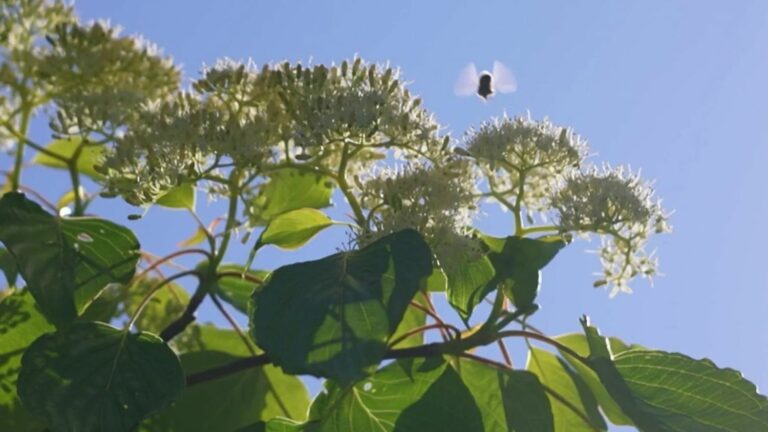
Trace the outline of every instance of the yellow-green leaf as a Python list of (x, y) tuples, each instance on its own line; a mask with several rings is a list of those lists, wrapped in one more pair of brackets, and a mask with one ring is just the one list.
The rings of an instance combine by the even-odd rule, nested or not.
[(184, 183), (173, 188), (159, 198), (156, 202), (156, 204), (166, 208), (177, 209), (183, 209), (194, 210), (196, 206), (196, 191), (194, 185), (191, 183)]
[[(103, 146), (88, 145), (82, 146), (82, 139), (81, 137), (71, 137), (62, 139), (54, 140), (46, 146), (46, 150), (61, 156), (66, 159), (71, 159), (79, 147), (83, 146), (78, 156), (76, 165), (80, 173), (88, 176), (95, 180), (99, 180), (104, 177), (96, 171), (94, 166), (100, 163), (103, 156)], [(60, 169), (68, 169), (65, 162), (49, 155), (39, 152), (32, 160), (33, 163)]]
[(324, 229), (334, 224), (334, 221), (321, 211), (313, 208), (303, 208), (283, 213), (272, 219), (262, 233), (257, 243), (259, 245), (272, 245), (286, 249), (295, 249), (302, 246), (318, 233)]

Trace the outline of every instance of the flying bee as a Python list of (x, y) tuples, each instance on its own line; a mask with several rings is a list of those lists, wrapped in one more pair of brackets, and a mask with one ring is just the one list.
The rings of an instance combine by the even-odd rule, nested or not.
[(517, 90), (517, 83), (515, 78), (511, 71), (499, 61), (494, 61), (492, 73), (485, 70), (479, 73), (473, 63), (468, 64), (462, 71), (454, 86), (455, 94), (459, 96), (469, 96), (475, 94), (485, 100), (497, 93), (511, 93)]

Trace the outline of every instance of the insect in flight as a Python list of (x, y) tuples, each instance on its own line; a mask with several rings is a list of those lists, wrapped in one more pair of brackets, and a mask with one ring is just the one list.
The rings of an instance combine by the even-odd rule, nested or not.
[(511, 71), (499, 61), (494, 61), (492, 73), (485, 70), (479, 73), (473, 63), (468, 64), (462, 71), (454, 86), (455, 94), (459, 96), (470, 96), (475, 94), (485, 100), (497, 93), (511, 93), (517, 90), (517, 83), (515, 78)]

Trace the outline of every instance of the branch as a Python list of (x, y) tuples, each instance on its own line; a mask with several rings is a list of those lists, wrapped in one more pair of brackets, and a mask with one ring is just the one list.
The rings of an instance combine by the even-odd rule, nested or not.
[(182, 315), (175, 320), (164, 329), (162, 331), (159, 336), (163, 341), (168, 342), (185, 330), (188, 325), (195, 321), (195, 312), (202, 303), (208, 291), (206, 284), (202, 279)]
[[(521, 330), (511, 330), (488, 335), (478, 332), (466, 339), (452, 340), (445, 342), (425, 344), (413, 347), (398, 349), (391, 349), (386, 352), (382, 359), (392, 359), (422, 357), (431, 357), (444, 354), (468, 357), (472, 355), (468, 351), (479, 346), (487, 345), (506, 337), (528, 337), (551, 345), (589, 366), (588, 360), (570, 348), (552, 339), (540, 334)], [(266, 353), (257, 356), (239, 359), (227, 364), (187, 376), (187, 384), (192, 385), (211, 380), (217, 379), (247, 369), (272, 363), (272, 361)], [(161, 335), (166, 333), (167, 328)]]

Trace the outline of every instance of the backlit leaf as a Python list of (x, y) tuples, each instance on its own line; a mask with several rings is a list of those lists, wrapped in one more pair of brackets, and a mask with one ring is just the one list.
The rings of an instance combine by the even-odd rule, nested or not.
[(412, 230), (404, 230), (382, 238), (360, 250), (335, 254), (319, 260), (289, 265), (275, 270), (262, 288), (254, 293), (254, 307), (251, 313), (251, 326), (254, 337), (269, 356), (288, 373), (297, 374), (304, 373), (333, 378), (343, 383), (350, 383), (372, 372), (387, 349), (386, 343), (401, 321), (409, 303), (419, 289), (423, 288), (432, 270), (431, 251), (419, 234)]
[(194, 210), (196, 205), (196, 191), (195, 186), (191, 183), (182, 183), (182, 184), (171, 189), (159, 198), (157, 200), (155, 204), (168, 208), (177, 209), (183, 209)]
[(106, 220), (92, 217), (62, 218), (50, 215), (37, 204), (25, 198), (23, 194), (7, 193), (0, 200), (0, 239), (17, 262), (19, 272), (47, 318), (57, 326), (70, 322), (110, 283), (127, 283), (133, 276), (139, 256), (139, 242), (130, 230)]
[(22, 366), (18, 381), (18, 393), (25, 407), (33, 414), (45, 420), (51, 429), (57, 431), (131, 431), (146, 416), (167, 405), (178, 397), (185, 385), (185, 377), (178, 358), (171, 349), (156, 336), (148, 333), (128, 334), (104, 323), (76, 323), (62, 330), (41, 336), (27, 350), (22, 359)]
[[(79, 173), (86, 175), (96, 180), (100, 180), (104, 177), (94, 169), (94, 166), (100, 163), (103, 156), (103, 146), (86, 145), (82, 147), (76, 163)], [(50, 151), (63, 157), (69, 159), (73, 157), (78, 147), (80, 147), (83, 139), (79, 137), (71, 137), (62, 139), (54, 140), (46, 146), (46, 150)], [(46, 154), (42, 153), (37, 153), (31, 162), (54, 168), (67, 169), (67, 165), (62, 161)]]
[[(207, 432), (217, 430), (232, 431), (258, 421), (280, 416), (300, 420), (305, 419), (309, 403), (309, 396), (302, 382), (296, 377), (283, 374), (276, 366), (269, 365), (258, 368), (252, 368), (214, 380), (204, 382), (185, 388), (180, 398), (170, 407), (153, 416), (142, 425), (143, 431), (172, 432)], [(251, 355), (243, 340), (232, 330), (221, 329), (210, 326), (201, 326), (197, 350), (181, 354), (181, 363), (187, 375), (225, 364)]]
[(0, 299), (0, 430), (8, 431), (43, 430), (44, 426), (40, 421), (31, 416), (18, 399), (16, 389), (18, 375), (21, 365), (21, 359), (27, 347), (39, 336), (54, 329), (40, 312), (33, 298), (27, 290), (19, 291), (9, 289), (10, 294)]
[(326, 207), (331, 204), (331, 197), (335, 184), (331, 179), (323, 175), (304, 171), (296, 168), (287, 167), (271, 172), (268, 176), (268, 181), (261, 186), (258, 193), (249, 204), (249, 211), (253, 225), (263, 225), (276, 216), (291, 210), (306, 208), (313, 208), (317, 209)]

